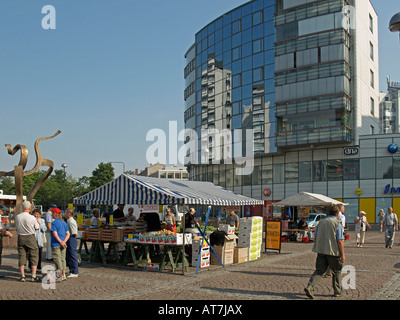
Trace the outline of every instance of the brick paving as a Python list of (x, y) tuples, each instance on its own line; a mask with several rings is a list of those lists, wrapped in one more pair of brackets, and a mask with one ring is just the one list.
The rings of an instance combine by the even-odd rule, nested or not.
[[(19, 281), (19, 274), (17, 266), (17, 253), (15, 249), (4, 249), (2, 266), (0, 272), (5, 278), (0, 279), (0, 300), (160, 300), (164, 301), (227, 300), (231, 301), (270, 300), (309, 300), (304, 293), (304, 289), (313, 273), (316, 255), (311, 251), (313, 243), (283, 242), (281, 253), (273, 252), (263, 253), (260, 260), (227, 266), (212, 266), (206, 270), (202, 269), (196, 277), (193, 266), (183, 277), (180, 267), (175, 275), (167, 270), (161, 273), (152, 271), (134, 270), (130, 266), (106, 265), (84, 262), (80, 266), (78, 278), (71, 278), (56, 285), (56, 289), (43, 289), (42, 284), (29, 282), (30, 272), (26, 272), (27, 282), (23, 283)], [(350, 240), (345, 241), (346, 265), (354, 266), (356, 273), (355, 289), (346, 289), (341, 297), (333, 298), (331, 279), (324, 277), (316, 287), (315, 300), (400, 300), (400, 248), (398, 235), (393, 249), (386, 249), (384, 245), (384, 234), (376, 231), (367, 231), (366, 242), (363, 248), (356, 248), (354, 232), (349, 232)]]

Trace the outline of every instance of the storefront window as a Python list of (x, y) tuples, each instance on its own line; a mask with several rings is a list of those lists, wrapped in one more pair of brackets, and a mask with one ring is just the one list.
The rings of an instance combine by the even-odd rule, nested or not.
[(400, 157), (394, 157), (393, 160), (393, 178), (395, 179), (399, 179), (400, 177)]
[(299, 165), (299, 182), (311, 182), (312, 175), (311, 172), (311, 162), (300, 162)]
[(313, 181), (316, 182), (323, 181), (327, 181), (327, 161), (314, 161), (313, 164), (312, 173), (313, 171)]
[(345, 213), (344, 213), (346, 217), (346, 225), (354, 223), (354, 220), (359, 213), (359, 200), (357, 199), (344, 199), (343, 202), (348, 204), (348, 206), (345, 206)]
[(360, 159), (360, 179), (375, 179), (375, 158), (363, 158), (365, 159)]
[(358, 180), (359, 178), (359, 159), (348, 159), (343, 161), (343, 176), (344, 180)]
[(273, 169), (273, 183), (284, 183), (284, 164), (274, 164)]
[(378, 179), (391, 179), (393, 176), (392, 157), (383, 157), (381, 158), (377, 158), (377, 162), (376, 177)]
[(341, 160), (329, 160), (327, 164), (327, 168), (328, 178), (329, 181), (338, 181), (343, 180), (343, 164)]
[(298, 182), (298, 163), (288, 163), (286, 164), (285, 173), (285, 182), (288, 183), (294, 183)]

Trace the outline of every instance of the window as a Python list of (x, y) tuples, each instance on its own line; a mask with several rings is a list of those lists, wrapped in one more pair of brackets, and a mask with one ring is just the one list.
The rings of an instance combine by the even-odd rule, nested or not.
[(365, 159), (360, 159), (360, 179), (375, 179), (375, 158), (363, 158)]
[(372, 16), (371, 15), (370, 13), (369, 18), (369, 27), (372, 33), (374, 32), (374, 28), (373, 27), (374, 21)]
[(263, 13), (262, 11), (258, 11), (258, 12), (253, 13), (253, 25), (255, 25), (259, 24), (263, 22)]
[(371, 97), (370, 100), (371, 100), (370, 105), (371, 110), (370, 108), (371, 115), (374, 115), (375, 103), (374, 99)]
[(373, 89), (374, 87), (374, 73), (371, 69), (370, 71), (370, 84)]
[(237, 20), (233, 22), (232, 25), (232, 32), (233, 34), (237, 33), (241, 31), (241, 20)]
[(370, 57), (373, 61), (374, 59), (374, 46), (370, 41)]

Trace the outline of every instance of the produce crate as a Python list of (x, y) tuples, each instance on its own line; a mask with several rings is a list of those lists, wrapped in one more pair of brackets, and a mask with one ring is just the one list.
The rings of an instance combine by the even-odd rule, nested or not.
[(147, 225), (145, 221), (135, 221), (134, 226), (133, 225), (134, 232), (139, 233), (145, 233), (147, 228)]
[(89, 228), (87, 232), (87, 239), (92, 240), (101, 240), (102, 233), (102, 229), (98, 228)]
[(123, 242), (124, 240), (124, 230), (122, 229), (103, 229), (102, 233), (101, 238), (102, 241), (119, 242)]

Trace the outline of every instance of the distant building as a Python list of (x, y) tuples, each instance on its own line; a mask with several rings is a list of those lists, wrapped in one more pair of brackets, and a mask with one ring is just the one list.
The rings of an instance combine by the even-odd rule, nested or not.
[(162, 164), (158, 164), (148, 167), (139, 174), (141, 176), (146, 176), (159, 178), (163, 178), (177, 180), (189, 180), (189, 175), (185, 167), (171, 166), (168, 167)]
[(389, 76), (387, 81), (388, 87), (387, 92), (382, 92), (380, 98), (380, 132), (384, 134), (396, 133), (400, 133), (400, 114), (399, 110), (400, 106), (399, 98), (400, 94), (400, 82), (396, 82), (390, 81)]

